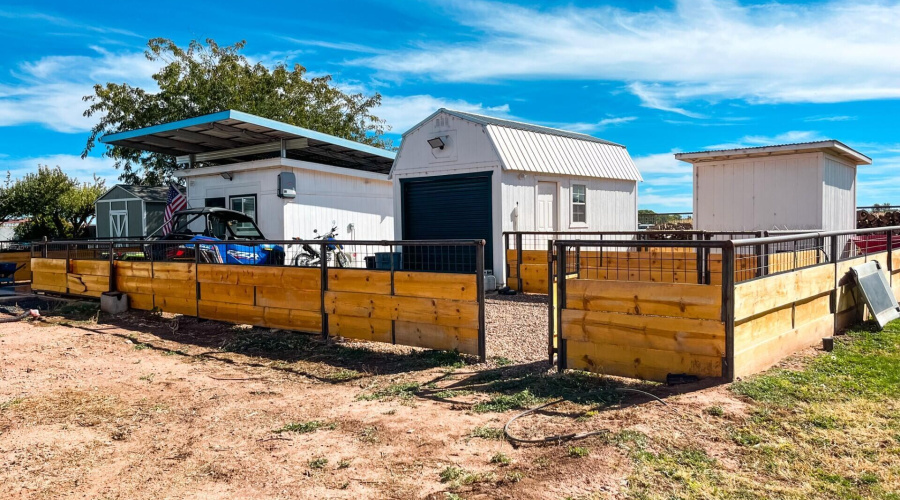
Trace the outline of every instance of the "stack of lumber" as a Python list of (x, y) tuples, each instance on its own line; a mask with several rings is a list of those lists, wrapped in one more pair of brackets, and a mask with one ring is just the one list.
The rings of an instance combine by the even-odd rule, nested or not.
[[(669, 222), (653, 225), (647, 231), (688, 231), (692, 230), (692, 223)], [(669, 233), (665, 234), (653, 233), (648, 233), (645, 239), (662, 240), (688, 240), (692, 239), (692, 234), (675, 234)]]
[(877, 213), (869, 212), (865, 210), (859, 210), (857, 213), (857, 227), (858, 229), (894, 226), (900, 225), (900, 211), (896, 210)]

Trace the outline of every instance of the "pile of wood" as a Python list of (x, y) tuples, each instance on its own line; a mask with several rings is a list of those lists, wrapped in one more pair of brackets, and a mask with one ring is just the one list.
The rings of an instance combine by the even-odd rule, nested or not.
[(884, 227), (889, 226), (895, 226), (900, 225), (900, 210), (888, 211), (876, 213), (869, 212), (865, 210), (859, 210), (857, 213), (857, 229)]
[(693, 238), (692, 234), (688, 233), (683, 234), (671, 233), (652, 233), (652, 231), (689, 231), (693, 229), (692, 223), (671, 222), (654, 225), (647, 229), (648, 233), (643, 239), (658, 240), (689, 240)]

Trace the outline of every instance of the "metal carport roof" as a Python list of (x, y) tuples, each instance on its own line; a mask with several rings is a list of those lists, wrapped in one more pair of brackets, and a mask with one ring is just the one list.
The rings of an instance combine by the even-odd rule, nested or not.
[[(304, 144), (288, 148), (287, 153), (288, 158), (378, 173), (388, 174), (396, 153), (390, 151), (273, 120), (234, 110), (226, 110), (220, 112), (134, 130), (109, 134), (99, 138), (102, 143), (128, 148), (176, 156), (194, 155), (267, 144), (277, 144), (284, 140), (306, 139)], [(248, 161), (280, 154), (280, 149), (276, 152), (258, 152), (236, 151), (237, 156), (217, 159), (205, 163), (218, 164)]]

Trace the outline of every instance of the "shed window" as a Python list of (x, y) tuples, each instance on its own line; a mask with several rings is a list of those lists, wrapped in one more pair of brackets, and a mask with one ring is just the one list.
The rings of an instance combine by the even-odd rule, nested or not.
[(573, 184), (572, 187), (572, 223), (586, 223), (586, 185)]
[[(230, 201), (231, 209), (237, 211), (241, 212), (251, 217), (256, 221), (257, 219), (256, 195), (241, 195), (230, 197)], [(245, 232), (252, 236), (256, 234), (256, 230), (251, 223), (238, 223), (231, 228), (237, 236), (245, 236)]]

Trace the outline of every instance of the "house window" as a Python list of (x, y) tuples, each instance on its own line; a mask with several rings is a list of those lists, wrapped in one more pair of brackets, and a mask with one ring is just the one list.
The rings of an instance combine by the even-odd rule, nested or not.
[(586, 185), (576, 185), (572, 185), (572, 223), (586, 223)]
[[(257, 200), (256, 195), (241, 195), (229, 197), (230, 209), (241, 212), (249, 216), (255, 221), (257, 220)], [(241, 236), (244, 231), (249, 231), (251, 235), (255, 235), (256, 231), (250, 223), (239, 223), (232, 227), (232, 229), (236, 235)]]

